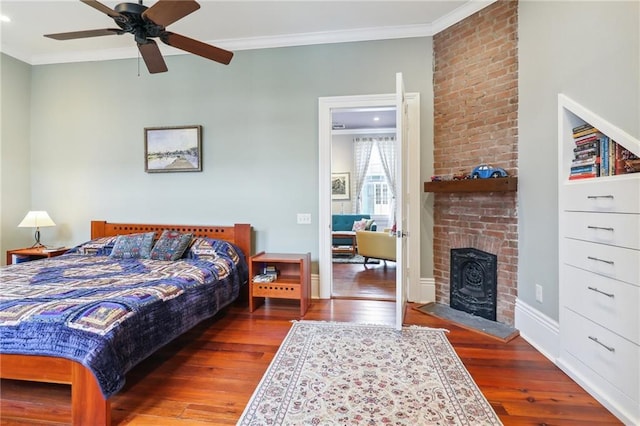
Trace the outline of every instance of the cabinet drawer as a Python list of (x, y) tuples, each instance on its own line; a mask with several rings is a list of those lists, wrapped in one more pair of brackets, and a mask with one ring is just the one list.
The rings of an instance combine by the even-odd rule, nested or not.
[(640, 345), (640, 309), (640, 287), (635, 286), (608, 278), (567, 265), (562, 265), (561, 299), (565, 306), (629, 340)]
[(564, 212), (563, 215), (561, 234), (566, 237), (636, 249), (640, 249), (640, 214), (599, 213), (591, 212)]
[(561, 201), (561, 210), (632, 213), (640, 213), (640, 176), (617, 176), (615, 177), (592, 179), (586, 179), (583, 181), (566, 183), (562, 188)]
[(636, 285), (640, 285), (640, 251), (636, 250), (582, 241), (569, 238), (564, 238), (562, 248), (564, 263)]
[(637, 401), (640, 393), (638, 384), (640, 379), (640, 347), (612, 333), (606, 329), (590, 321), (567, 308), (561, 310), (562, 321), (561, 334), (564, 350), (588, 366), (599, 375), (632, 399)]
[(300, 284), (284, 283), (252, 283), (252, 297), (259, 297), (282, 298), (291, 299), (298, 299), (301, 297)]

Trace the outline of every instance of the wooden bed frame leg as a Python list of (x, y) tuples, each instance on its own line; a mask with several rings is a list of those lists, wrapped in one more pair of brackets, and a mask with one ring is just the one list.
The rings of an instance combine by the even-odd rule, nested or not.
[(91, 371), (77, 362), (73, 362), (72, 371), (72, 426), (79, 426), (89, 425), (94, 426), (110, 426), (111, 422), (111, 415), (110, 402), (104, 399), (99, 386)]

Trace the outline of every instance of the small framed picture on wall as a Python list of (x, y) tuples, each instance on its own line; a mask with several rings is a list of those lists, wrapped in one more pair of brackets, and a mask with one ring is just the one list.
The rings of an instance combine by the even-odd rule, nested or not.
[(332, 173), (331, 181), (332, 193), (332, 200), (346, 200), (350, 199), (350, 174), (347, 172), (342, 172), (340, 173)]
[(202, 145), (201, 138), (202, 127), (198, 125), (192, 126), (145, 128), (145, 171), (149, 173), (166, 172), (181, 172), (202, 171)]

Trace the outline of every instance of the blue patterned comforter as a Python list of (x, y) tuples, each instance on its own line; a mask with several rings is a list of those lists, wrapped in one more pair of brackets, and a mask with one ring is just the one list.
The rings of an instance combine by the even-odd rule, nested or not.
[(247, 281), (248, 269), (242, 252), (233, 245), (223, 241), (214, 241), (215, 254), (176, 261), (163, 261), (144, 259), (114, 259), (108, 256), (71, 253), (54, 258), (11, 265), (0, 269), (0, 353), (42, 355), (68, 358), (79, 362), (93, 372), (106, 399), (124, 387), (126, 373), (139, 362), (167, 343), (205, 319), (212, 316), (237, 298), (241, 287)]

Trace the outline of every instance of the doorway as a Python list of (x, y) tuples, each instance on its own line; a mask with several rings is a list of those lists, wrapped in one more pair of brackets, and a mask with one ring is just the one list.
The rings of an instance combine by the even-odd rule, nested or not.
[[(369, 113), (373, 111), (390, 111), (395, 114), (396, 94), (349, 96), (324, 98), (319, 98), (319, 135), (320, 159), (319, 170), (320, 208), (319, 212), (320, 236), (319, 269), (320, 275), (319, 298), (329, 298), (333, 297), (332, 222), (331, 173), (343, 170), (332, 170), (332, 142), (334, 133), (340, 134), (340, 123), (334, 128), (334, 114), (360, 111)], [(408, 213), (409, 223), (408, 230), (416, 235), (408, 241), (408, 293), (410, 297), (416, 291), (411, 289), (418, 286), (420, 259), (419, 255), (420, 239), (419, 235), (420, 229), (419, 215), (420, 197), (420, 156), (419, 93), (410, 93), (406, 95), (408, 105), (409, 127), (409, 159), (408, 170), (398, 171), (398, 173), (406, 173), (408, 182), (414, 187), (409, 190), (411, 208)], [(342, 205), (351, 212), (353, 200), (349, 200), (349, 204)], [(388, 130), (389, 134), (395, 134), (395, 127)], [(392, 262), (388, 262), (388, 266), (396, 267)], [(364, 269), (364, 265), (357, 266)], [(396, 273), (394, 268), (391, 272)]]
[[(332, 198), (331, 202), (332, 224), (332, 298), (365, 299), (394, 301), (396, 297), (396, 287), (395, 240), (390, 234), (394, 219), (394, 199), (392, 185), (397, 179), (395, 175), (396, 149), (396, 106), (386, 107), (341, 108), (332, 110), (331, 159)], [(351, 218), (359, 215), (368, 220), (365, 233), (359, 233), (360, 237), (336, 238), (344, 232), (352, 232), (353, 226)], [(386, 253), (387, 259), (367, 258), (378, 250)]]

